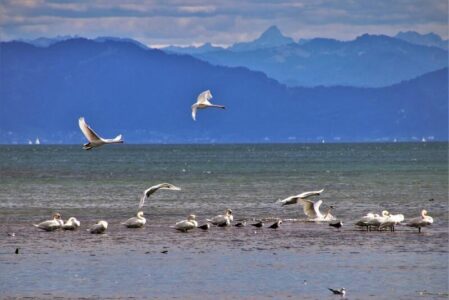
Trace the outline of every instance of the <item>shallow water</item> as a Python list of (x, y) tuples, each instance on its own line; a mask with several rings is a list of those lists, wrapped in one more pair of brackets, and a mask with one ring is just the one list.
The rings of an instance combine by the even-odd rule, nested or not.
[[(326, 288), (346, 287), (349, 299), (444, 299), (448, 297), (448, 179), (447, 143), (417, 144), (245, 145), (185, 145), (149, 146), (123, 145), (83, 151), (77, 146), (0, 146), (0, 297), (132, 297), (201, 299), (224, 298), (271, 298), (336, 299)], [(212, 228), (206, 232), (198, 230), (184, 234), (174, 231), (170, 226), (194, 212), (200, 221), (222, 212), (228, 207), (233, 209), (236, 219), (288, 219), (279, 230), (244, 228)], [(371, 211), (379, 213), (382, 209), (404, 214), (406, 218), (417, 217), (422, 208), (427, 208), (436, 223), (419, 234), (416, 230), (400, 225), (395, 232), (363, 232), (352, 225), (357, 218)], [(335, 206), (334, 214), (346, 223), (340, 231), (323, 224), (306, 223), (300, 206), (278, 207), (274, 201), (300, 192), (322, 188), (326, 191), (318, 198), (324, 200), (323, 209), (328, 205)], [(143, 207), (148, 221), (146, 228), (134, 230), (124, 228), (120, 223), (135, 214), (141, 193), (145, 188), (161, 182), (169, 182), (181, 187), (182, 191), (157, 191)], [(59, 211), (65, 219), (74, 215), (81, 221), (82, 227), (76, 232), (42, 232), (30, 225), (49, 218), (53, 211)], [(108, 220), (110, 226), (106, 235), (91, 235), (84, 229), (100, 219)], [(16, 237), (8, 237), (6, 232), (16, 232)], [(12, 254), (19, 246), (21, 255)]]

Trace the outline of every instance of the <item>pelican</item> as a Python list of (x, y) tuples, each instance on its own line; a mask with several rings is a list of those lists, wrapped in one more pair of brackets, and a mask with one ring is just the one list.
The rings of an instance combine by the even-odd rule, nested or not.
[(196, 216), (192, 214), (187, 217), (187, 220), (184, 220), (176, 223), (175, 225), (175, 229), (183, 232), (187, 232), (187, 231), (198, 227), (198, 224), (196, 220)]
[(123, 143), (122, 136), (123, 135), (119, 135), (113, 139), (106, 139), (102, 138), (92, 130), (89, 126), (85, 121), (84, 117), (80, 117), (79, 120), (79, 126), (84, 135), (89, 142), (83, 145), (83, 149), (85, 150), (89, 150), (95, 147), (99, 147), (106, 144), (114, 144)]
[(141, 211), (138, 211), (136, 217), (129, 218), (128, 220), (122, 223), (120, 223), (124, 225), (128, 228), (139, 228), (143, 227), (146, 223), (146, 220), (143, 215), (145, 214)]
[(329, 206), (329, 208), (326, 213), (327, 214), (322, 214), (319, 209), (323, 201), (319, 200), (315, 203), (309, 200), (303, 199), (299, 199), (299, 201), (303, 206), (304, 213), (306, 214), (310, 221), (331, 221), (335, 220), (335, 217), (330, 214), (332, 213), (330, 213), (333, 208), (333, 206)]
[(62, 225), (62, 229), (67, 230), (73, 230), (77, 229), (80, 225), (80, 223), (75, 217), (71, 217)]
[(149, 198), (150, 196), (151, 195), (160, 189), (165, 190), (174, 190), (178, 191), (182, 189), (169, 183), (162, 183), (151, 187), (144, 191), (143, 195), (140, 201), (138, 209), (140, 210), (143, 207), (145, 200)]
[(421, 216), (416, 218), (411, 219), (408, 221), (406, 225), (410, 227), (413, 227), (418, 228), (420, 234), (421, 230), (421, 227), (424, 227), (433, 224), (433, 218), (427, 215), (427, 210), (423, 209), (421, 212)]
[(60, 228), (64, 223), (62, 219), (61, 220), (61, 216), (59, 213), (55, 213), (52, 215), (53, 219), (52, 220), (48, 220), (40, 223), (38, 224), (33, 224), (33, 226), (46, 231), (53, 231)]
[(389, 228), (391, 232), (392, 231), (395, 231), (395, 226), (404, 220), (404, 215), (400, 214), (396, 214), (396, 215), (389, 214), (388, 216), (379, 227), (380, 231), (381, 230), (385, 228)]
[(108, 223), (106, 221), (102, 220), (100, 220), (97, 224), (93, 225), (90, 229), (87, 230), (92, 234), (103, 234), (106, 230), (108, 226)]
[(282, 200), (280, 199), (276, 202), (279, 203), (283, 206), (285, 205), (289, 205), (298, 203), (299, 199), (305, 199), (312, 196), (320, 195), (324, 190), (325, 189), (323, 189), (316, 191), (312, 191), (304, 192), (300, 194), (288, 197)]
[(232, 210), (227, 208), (224, 215), (217, 215), (211, 219), (206, 220), (214, 225), (221, 226), (219, 227), (229, 226), (230, 224), (233, 220)]
[(192, 110), (192, 117), (195, 122), (196, 118), (196, 113), (197, 109), (203, 109), (211, 107), (222, 108), (220, 109), (225, 109), (225, 106), (221, 105), (218, 105), (210, 103), (209, 100), (212, 99), (212, 95), (210, 91), (211, 90), (207, 90), (201, 93), (200, 93), (198, 97), (197, 98), (197, 102), (195, 103), (191, 106)]

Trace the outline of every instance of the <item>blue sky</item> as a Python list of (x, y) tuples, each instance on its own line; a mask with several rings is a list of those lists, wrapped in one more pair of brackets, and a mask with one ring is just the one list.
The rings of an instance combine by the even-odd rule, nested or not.
[(284, 34), (292, 37), (296, 40), (300, 38), (325, 37), (348, 40), (365, 33), (393, 35), (400, 31), (414, 30), (422, 33), (435, 32), (444, 38), (448, 38), (448, 0), (330, 0), (326, 1), (316, 0), (274, 0), (270, 1), (242, 0), (238, 1), (220, 0), (195, 0), (191, 1), (171, 0), (148, 0), (134, 1), (100, 0), (61, 1), (53, 0), (0, 0), (0, 39), (5, 40), (62, 35), (77, 35), (87, 37), (108, 36), (131, 37), (151, 46), (159, 46), (171, 44), (182, 45), (200, 44), (206, 42), (211, 42), (218, 45), (228, 45), (235, 42), (252, 40), (271, 25), (277, 25)]

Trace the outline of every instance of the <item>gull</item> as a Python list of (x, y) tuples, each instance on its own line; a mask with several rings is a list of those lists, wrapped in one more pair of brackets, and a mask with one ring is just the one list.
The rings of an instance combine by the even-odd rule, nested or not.
[(279, 228), (282, 223), (282, 220), (277, 220), (276, 222), (269, 226), (269, 228), (274, 229), (275, 229)]
[(406, 225), (410, 227), (413, 227), (418, 228), (420, 234), (421, 230), (421, 227), (424, 227), (433, 224), (433, 218), (427, 215), (427, 210), (423, 209), (421, 212), (421, 216), (416, 218), (411, 219), (408, 221)]
[(80, 223), (75, 217), (71, 217), (62, 225), (62, 229), (67, 230), (73, 230), (77, 229), (80, 225)]
[(244, 220), (240, 222), (239, 222), (234, 225), (236, 227), (245, 227), (247, 223), (247, 222), (248, 221)]
[(211, 107), (225, 109), (225, 106), (221, 105), (218, 105), (210, 103), (209, 100), (212, 99), (212, 95), (209, 89), (203, 92), (198, 95), (197, 100), (198, 101), (191, 106), (192, 110), (192, 117), (195, 122), (196, 118), (196, 113), (197, 109), (203, 109)]
[(325, 215), (322, 214), (319, 209), (323, 201), (319, 200), (315, 203), (309, 200), (303, 199), (299, 199), (299, 201), (303, 206), (303, 208), (304, 212), (311, 222), (312, 221), (331, 221), (335, 220), (335, 217), (330, 214), (332, 213), (330, 213), (334, 206), (330, 206)]
[(338, 290), (336, 289), (328, 288), (332, 293), (338, 295), (345, 296), (346, 292), (345, 288), (338, 289)]
[(198, 227), (198, 224), (196, 220), (196, 216), (192, 214), (187, 217), (187, 220), (184, 220), (176, 223), (175, 225), (175, 229), (183, 232), (187, 232), (187, 231)]
[(143, 195), (140, 201), (138, 209), (140, 210), (143, 207), (145, 200), (149, 198), (150, 196), (151, 195), (160, 189), (165, 190), (174, 190), (178, 191), (181, 190), (180, 188), (173, 185), (169, 183), (162, 183), (151, 187), (144, 191)]
[(83, 149), (85, 150), (89, 150), (95, 147), (99, 147), (106, 144), (114, 144), (123, 143), (122, 136), (123, 135), (119, 135), (113, 139), (105, 139), (101, 137), (93, 131), (85, 121), (84, 117), (80, 117), (79, 120), (79, 126), (84, 135), (89, 142), (83, 145)]
[(282, 206), (287, 205), (295, 204), (298, 203), (299, 199), (305, 199), (312, 196), (316, 196), (321, 194), (324, 190), (325, 189), (323, 189), (316, 191), (312, 191), (304, 192), (300, 194), (288, 197), (282, 200), (280, 198), (277, 202), (277, 203), (281, 203)]
[(128, 228), (139, 228), (143, 227), (146, 223), (146, 220), (143, 215), (145, 214), (141, 211), (138, 211), (136, 217), (129, 218), (128, 220), (122, 223), (120, 223), (124, 225)]
[(93, 225), (90, 229), (87, 230), (92, 234), (103, 234), (106, 230), (108, 226), (108, 223), (106, 221), (102, 220), (99, 220), (97, 224)]
[(340, 220), (338, 221), (330, 222), (329, 225), (330, 226), (337, 228), (341, 228), (343, 226), (343, 222)]
[(212, 218), (207, 220), (209, 222), (220, 227), (222, 227), (229, 226), (230, 224), (233, 220), (232, 210), (227, 208), (224, 215), (218, 215)]
[(60, 228), (64, 223), (61, 219), (61, 215), (58, 213), (54, 213), (52, 217), (53, 217), (53, 219), (42, 222), (38, 224), (33, 224), (33, 226), (46, 231), (53, 231)]
[(210, 228), (210, 224), (208, 223), (204, 224), (200, 226), (197, 227), (203, 230), (208, 230)]

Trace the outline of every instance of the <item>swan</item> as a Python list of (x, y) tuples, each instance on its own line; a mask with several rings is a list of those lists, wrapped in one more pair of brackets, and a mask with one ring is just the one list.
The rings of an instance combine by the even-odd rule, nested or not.
[(122, 223), (120, 223), (124, 225), (128, 228), (139, 228), (143, 227), (146, 223), (146, 220), (143, 215), (145, 214), (141, 211), (138, 211), (136, 217), (129, 218), (128, 220)]
[(298, 203), (299, 199), (305, 199), (312, 196), (320, 195), (324, 190), (325, 189), (320, 189), (322, 190), (314, 191), (310, 191), (304, 192), (300, 194), (288, 197), (282, 200), (280, 199), (276, 202), (279, 203), (283, 206), (285, 205), (289, 205)]
[(80, 225), (80, 223), (75, 217), (71, 217), (62, 225), (62, 229), (67, 230), (73, 230), (77, 229)]
[(404, 221), (404, 215), (402, 214), (397, 214), (395, 215), (389, 214), (387, 218), (382, 223), (379, 227), (380, 231), (381, 230), (385, 228), (389, 228), (391, 232), (392, 231), (395, 231), (395, 225), (399, 224), (400, 222)]
[(187, 220), (180, 221), (175, 224), (175, 229), (183, 232), (187, 232), (187, 231), (198, 227), (198, 224), (196, 220), (196, 216), (192, 214), (187, 217)]
[(375, 213), (373, 218), (367, 222), (368, 229), (371, 230), (371, 227), (375, 227), (375, 228), (379, 229), (381, 225), (383, 225), (387, 220), (389, 216), (390, 215), (388, 211), (384, 210), (383, 210), (381, 214), (381, 215), (376, 214)]
[(407, 223), (406, 225), (410, 227), (418, 228), (420, 234), (421, 230), (421, 227), (424, 227), (433, 224), (433, 218), (427, 215), (427, 210), (423, 209), (421, 212), (421, 216), (416, 218), (410, 219)]
[(85, 121), (84, 117), (80, 117), (79, 120), (79, 126), (86, 139), (90, 142), (83, 145), (83, 149), (85, 150), (89, 150), (95, 147), (99, 147), (106, 144), (112, 144), (123, 143), (122, 136), (121, 134), (116, 137), (113, 139), (106, 139), (102, 138), (92, 130), (89, 126)]
[(299, 199), (299, 201), (303, 206), (303, 208), (304, 212), (309, 219), (309, 221), (332, 221), (337, 219), (332, 215), (331, 216), (331, 211), (333, 208), (333, 206), (329, 206), (328, 210), (327, 210), (326, 214), (322, 214), (319, 209), (323, 201), (319, 200), (315, 203), (309, 200), (303, 199)]
[(216, 225), (222, 227), (229, 226), (233, 220), (232, 210), (227, 208), (224, 215), (218, 215), (214, 217), (212, 219), (208, 219), (206, 220), (214, 225)]
[(59, 213), (55, 213), (52, 215), (53, 219), (51, 220), (44, 221), (38, 224), (33, 224), (33, 226), (46, 231), (53, 231), (62, 227), (64, 223), (62, 219), (61, 220), (61, 216)]
[(151, 187), (144, 191), (143, 195), (140, 201), (138, 209), (140, 210), (143, 207), (145, 200), (149, 198), (150, 196), (151, 195), (160, 189), (165, 190), (174, 190), (178, 191), (182, 189), (169, 183), (162, 183)]
[(97, 224), (93, 225), (90, 229), (87, 230), (92, 234), (103, 234), (106, 230), (108, 226), (108, 222), (104, 221), (105, 220), (100, 220)]
[(361, 219), (354, 224), (357, 226), (362, 227), (366, 227), (367, 230), (369, 230), (369, 222), (375, 218), (375, 214), (374, 214), (370, 212), (371, 213), (369, 213), (361, 218)]
[(212, 99), (212, 95), (209, 89), (203, 92), (198, 95), (197, 100), (198, 101), (191, 106), (192, 110), (192, 117), (195, 122), (196, 120), (196, 113), (197, 109), (203, 109), (211, 107), (225, 109), (225, 106), (221, 105), (218, 105), (210, 103), (209, 100)]

